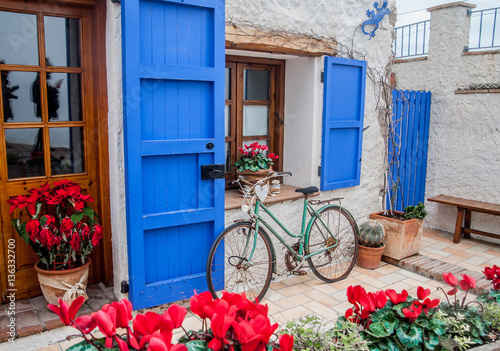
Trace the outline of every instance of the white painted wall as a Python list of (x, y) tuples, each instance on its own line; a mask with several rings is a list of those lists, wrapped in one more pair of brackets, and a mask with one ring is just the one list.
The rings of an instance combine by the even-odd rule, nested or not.
[(121, 8), (119, 3), (107, 2), (106, 39), (107, 80), (108, 90), (108, 122), (109, 144), (110, 190), (111, 222), (112, 236), (114, 292), (116, 297), (120, 299), (127, 296), (120, 293), (120, 286), (122, 281), (128, 281), (128, 263), (127, 240), (126, 211), (125, 186), (124, 159), (123, 118), (122, 79), (121, 15)]
[[(426, 61), (410, 62), (396, 64), (394, 68), (399, 89), (432, 91), (430, 131), (426, 191), (426, 198), (442, 194), (495, 203), (500, 203), (500, 187), (499, 183), (500, 167), (500, 94), (454, 94), (459, 87), (466, 87), (473, 83), (498, 83), (500, 78), (500, 54), (491, 54), (464, 56), (463, 49), (468, 43), (470, 19), (466, 14), (468, 7), (458, 5), (437, 10), (431, 12), (431, 24), (429, 53)], [(429, 202), (425, 202), (429, 214), (425, 221), (425, 226), (449, 232), (454, 232), (457, 211), (455, 207)], [(500, 218), (492, 216), (472, 213), (472, 228), (499, 233)], [(488, 240), (484, 236), (480, 240)]]

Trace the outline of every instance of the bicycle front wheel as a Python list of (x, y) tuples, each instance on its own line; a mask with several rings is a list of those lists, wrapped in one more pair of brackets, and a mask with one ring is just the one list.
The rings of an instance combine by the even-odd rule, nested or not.
[(245, 222), (232, 225), (225, 229), (217, 238), (210, 251), (207, 266), (207, 281), (208, 287), (214, 298), (220, 298), (223, 290), (232, 293), (240, 293), (245, 292), (247, 298), (252, 301), (261, 300), (267, 291), (271, 281), (273, 266), (273, 256), (269, 239), (260, 229), (256, 235), (255, 230), (250, 222)]
[(307, 253), (313, 253), (334, 245), (337, 243), (338, 245), (315, 255), (308, 259), (309, 265), (316, 276), (323, 281), (330, 283), (344, 279), (352, 270), (357, 259), (358, 249), (358, 229), (356, 223), (348, 211), (338, 206), (333, 205), (323, 209), (319, 213), (319, 217), (314, 218), (311, 225), (305, 248)]

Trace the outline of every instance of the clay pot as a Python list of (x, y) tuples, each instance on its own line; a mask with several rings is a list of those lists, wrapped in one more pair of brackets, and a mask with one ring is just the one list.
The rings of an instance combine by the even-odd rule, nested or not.
[(64, 300), (69, 304), (80, 295), (84, 296), (86, 301), (88, 298), (86, 291), (88, 280), (88, 275), (91, 259), (87, 257), (85, 265), (75, 268), (66, 270), (54, 271), (45, 270), (38, 267), (40, 261), (37, 262), (34, 267), (37, 272), (42, 292), (47, 302), (51, 304), (58, 305), (58, 299), (60, 298)]
[(373, 248), (375, 247), (368, 247), (359, 245), (357, 262), (357, 265), (363, 268), (370, 269), (374, 269), (378, 268), (383, 254), (386, 246), (379, 247)]
[[(403, 221), (389, 217), (383, 216), (383, 212), (372, 213), (369, 218), (378, 221), (385, 229), (386, 249), (383, 255), (398, 260), (417, 254), (419, 252), (421, 245), (421, 240), (423, 229), (423, 220), (417, 219), (412, 219)], [(401, 215), (403, 213), (397, 212)]]

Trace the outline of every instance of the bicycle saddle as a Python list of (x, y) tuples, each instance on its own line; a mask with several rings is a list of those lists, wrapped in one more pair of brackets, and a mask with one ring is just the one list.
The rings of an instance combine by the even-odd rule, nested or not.
[(306, 188), (301, 188), (295, 189), (295, 192), (302, 193), (306, 195), (313, 194), (319, 191), (319, 189), (315, 186), (311, 186)]

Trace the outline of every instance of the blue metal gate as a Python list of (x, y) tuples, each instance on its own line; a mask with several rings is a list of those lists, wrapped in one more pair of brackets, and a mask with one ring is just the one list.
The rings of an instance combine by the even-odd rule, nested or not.
[(127, 217), (130, 297), (135, 310), (191, 297), (194, 289), (201, 291), (206, 290), (205, 271), (208, 252), (216, 234), (222, 230), (224, 225), (224, 180), (201, 180), (201, 165), (224, 162), (224, 0), (122, 0), (125, 150)]
[[(429, 129), (430, 119), (431, 92), (407, 91), (401, 92), (394, 89), (392, 94), (393, 104), (393, 124), (395, 139), (389, 143), (389, 161), (392, 177), (391, 190), (387, 200), (394, 199), (395, 210), (403, 211), (405, 206), (414, 205), (425, 201), (425, 191)], [(396, 143), (393, 148), (392, 142)]]

